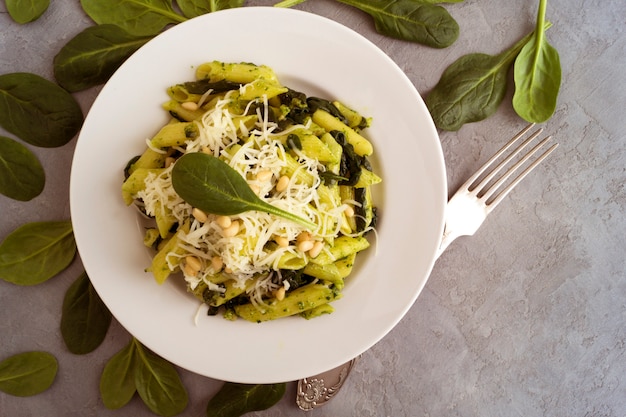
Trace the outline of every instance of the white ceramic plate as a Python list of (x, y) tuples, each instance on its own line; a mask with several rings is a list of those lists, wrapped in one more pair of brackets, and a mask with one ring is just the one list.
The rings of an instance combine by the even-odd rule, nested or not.
[[(328, 370), (366, 351), (389, 332), (413, 304), (430, 274), (443, 226), (443, 215), (447, 195), (444, 161), (436, 129), (419, 94), (398, 66), (384, 53), (360, 35), (336, 22), (305, 12), (288, 9), (246, 7), (209, 14), (171, 28), (141, 48), (112, 77), (93, 104), (80, 135), (73, 160), (70, 197), (73, 226), (81, 258), (94, 287), (120, 323), (142, 343), (171, 362), (189, 370), (212, 378), (243, 383), (269, 383), (289, 381)], [(380, 217), (377, 240), (369, 251), (357, 257), (358, 265), (343, 291), (343, 298), (333, 303), (335, 313), (310, 320), (294, 317), (260, 324), (203, 316), (194, 324), (198, 302), (171, 279), (160, 287), (144, 269), (150, 263), (135, 210), (124, 205), (121, 196), (122, 170), (129, 159), (145, 150), (145, 139), (151, 137), (168, 119), (160, 104), (167, 100), (166, 87), (193, 79), (195, 65), (213, 60), (262, 63), (273, 68), (283, 84), (312, 95), (341, 100), (374, 119), (366, 133), (375, 146), (375, 164), (384, 181), (375, 191)]]

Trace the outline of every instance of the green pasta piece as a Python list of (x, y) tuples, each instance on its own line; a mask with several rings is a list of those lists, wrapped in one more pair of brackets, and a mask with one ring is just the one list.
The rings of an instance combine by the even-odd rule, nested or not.
[(367, 139), (332, 115), (324, 110), (318, 109), (313, 113), (312, 118), (313, 121), (323, 127), (327, 132), (335, 131), (339, 131), (344, 133), (348, 143), (353, 145), (355, 153), (361, 156), (371, 155), (373, 152), (373, 146)]
[(298, 314), (337, 299), (341, 296), (337, 290), (322, 284), (314, 283), (298, 288), (287, 294), (284, 299), (279, 301), (275, 299), (268, 300), (265, 305), (255, 306), (251, 304), (246, 304), (235, 306), (234, 311), (239, 317), (252, 322), (261, 322), (280, 318)]
[(277, 80), (275, 73), (271, 68), (263, 65), (259, 66), (248, 63), (226, 63), (218, 61), (213, 61), (199, 65), (196, 71), (196, 78), (199, 80), (208, 79), (212, 82), (216, 82), (221, 80), (225, 80), (236, 83), (246, 84), (251, 82), (258, 78), (263, 78), (267, 80)]
[(165, 125), (151, 140), (150, 142), (152, 146), (159, 149), (169, 147), (182, 145), (189, 140), (197, 137), (199, 133), (198, 126), (193, 122), (182, 122), (178, 123), (173, 123)]
[(164, 170), (160, 168), (151, 169), (147, 168), (138, 168), (126, 179), (122, 185), (122, 194), (125, 204), (130, 205), (134, 200), (134, 196), (139, 192), (145, 189), (145, 180), (150, 173), (155, 173), (153, 174), (158, 175)]
[(330, 314), (334, 311), (334, 307), (332, 305), (328, 304), (323, 304), (321, 305), (313, 308), (303, 312), (299, 315), (308, 320), (313, 318), (318, 317), (324, 314)]
[(328, 251), (322, 251), (316, 258), (312, 258), (310, 262), (320, 265), (327, 265), (354, 253), (367, 249), (370, 245), (369, 241), (365, 238), (361, 236), (352, 237), (348, 236), (340, 236), (334, 240), (334, 244)]

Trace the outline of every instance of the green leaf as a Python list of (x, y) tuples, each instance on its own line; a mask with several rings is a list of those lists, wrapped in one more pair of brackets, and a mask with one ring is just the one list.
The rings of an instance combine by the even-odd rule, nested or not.
[(7, 236), (0, 246), (0, 279), (19, 285), (33, 285), (41, 283), (56, 275), (68, 267), (76, 255), (76, 245), (70, 221), (60, 221), (58, 222), (40, 222), (28, 223), (20, 227)]
[(307, 220), (278, 208), (260, 199), (249, 186), (244, 178), (225, 162), (211, 155), (203, 153), (190, 153), (184, 155), (176, 161), (171, 175), (173, 188), (186, 202), (206, 212), (221, 215), (232, 215), (254, 210), (273, 214), (290, 220), (312, 229), (316, 225)]
[(49, 353), (38, 351), (32, 351), (15, 355), (0, 362), (0, 390), (11, 395), (22, 397), (31, 396), (38, 394), (48, 389), (53, 383), (57, 373), (58, 367), (58, 363), (55, 357)]
[(77, 134), (82, 125), (83, 119), (82, 110), (72, 95), (54, 83), (34, 74), (26, 73), (11, 73), (0, 76), (0, 126), (32, 145), (43, 147), (57, 147), (66, 144)]
[(459, 35), (459, 25), (450, 15), (446, 9), (442, 7), (416, 0), (393, 0), (389, 1), (371, 0), (337, 0), (340, 2), (357, 8), (371, 15), (374, 19), (376, 30), (386, 36), (417, 43), (436, 48), (446, 48), (455, 42)]
[(245, 0), (176, 0), (177, 3), (180, 9), (187, 18), (191, 18), (216, 11), (244, 6)]
[(81, 0), (81, 4), (85, 12), (98, 24), (111, 24), (119, 26), (128, 32), (135, 35), (156, 35), (168, 25), (171, 24), (181, 23), (187, 19), (174, 11), (171, 0)]
[(561, 80), (561, 70), (559, 54), (556, 49), (549, 44), (545, 38), (545, 32), (544, 25), (547, 0), (541, 0), (538, 13), (535, 34), (522, 49), (515, 62), (514, 70), (515, 92), (512, 103), (517, 114), (528, 122), (541, 123), (549, 119), (555, 111)]
[(28, 23), (36, 20), (46, 11), (49, 6), (50, 0), (6, 0), (5, 2), (8, 13), (15, 22), (22, 24)]
[(137, 391), (144, 402), (153, 413), (162, 416), (173, 416), (179, 414), (187, 407), (188, 401), (188, 394), (176, 370), (172, 364), (144, 348), (139, 342), (135, 340), (136, 359), (135, 383)]
[(37, 157), (28, 148), (12, 139), (0, 135), (0, 193), (10, 198), (21, 201), (28, 201), (39, 195), (43, 190), (45, 183), (45, 172)]
[(65, 295), (62, 308), (62, 314), (60, 327), (65, 344), (73, 354), (85, 354), (94, 350), (101, 344), (105, 337), (112, 319), (112, 315), (100, 298), (93, 287), (86, 273), (84, 271), (68, 289)]
[(425, 102), (437, 127), (443, 130), (456, 131), (464, 124), (484, 120), (495, 112), (505, 96), (507, 88), (507, 75), (509, 68), (523, 46), (532, 36), (532, 32), (507, 50), (497, 55), (474, 53), (462, 56), (448, 67), (433, 90), (426, 96)]
[(152, 36), (138, 36), (130, 34), (118, 26), (107, 24), (103, 24), (86, 28), (67, 43), (54, 58), (54, 74), (58, 83), (67, 90), (72, 92), (79, 91), (97, 85), (105, 83), (126, 59), (152, 38)]
[(276, 404), (284, 395), (286, 388), (286, 383), (256, 385), (232, 383), (226, 382), (220, 390), (208, 403), (206, 413), (207, 417), (236, 417), (241, 416), (249, 412), (264, 410), (269, 408)]
[(99, 389), (102, 400), (105, 406), (110, 409), (119, 409), (128, 403), (136, 393), (135, 376), (136, 361), (135, 356), (135, 342), (131, 340), (128, 345), (113, 356), (106, 364), (100, 379)]

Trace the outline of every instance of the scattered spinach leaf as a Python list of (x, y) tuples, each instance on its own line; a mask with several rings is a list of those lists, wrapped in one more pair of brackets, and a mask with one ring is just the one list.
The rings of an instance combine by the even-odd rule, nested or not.
[(112, 24), (120, 27), (132, 34), (141, 36), (150, 35), (156, 35), (168, 25), (179, 23), (188, 20), (174, 11), (171, 0), (81, 0), (82, 7), (89, 17), (98, 24)]
[(37, 157), (27, 147), (12, 139), (0, 135), (0, 193), (10, 198), (21, 201), (28, 201), (36, 197), (43, 191), (45, 183), (45, 173), (43, 168)]
[(342, 3), (355, 7), (365, 12), (373, 17), (376, 29), (380, 33), (386, 36), (417, 43), (436, 48), (444, 48), (453, 44), (459, 36), (459, 25), (444, 7), (416, 0), (393, 0), (381, 2), (380, 0), (336, 0)]
[(276, 404), (284, 395), (286, 388), (286, 383), (252, 385), (226, 382), (218, 392), (208, 403), (206, 413), (207, 417), (239, 417), (249, 412), (265, 410)]
[(221, 10), (240, 7), (244, 5), (245, 0), (175, 0), (180, 9), (187, 18), (192, 18), (204, 14)]
[(136, 392), (135, 377), (136, 360), (135, 359), (135, 343), (133, 339), (129, 344), (113, 356), (106, 364), (100, 379), (99, 387), (102, 400), (105, 406), (109, 409), (118, 409), (126, 405), (132, 398)]
[(140, 36), (132, 35), (118, 26), (107, 24), (103, 24), (89, 27), (78, 34), (65, 45), (54, 58), (54, 75), (57, 81), (62, 87), (71, 92), (79, 91), (97, 85), (105, 83), (124, 61), (143, 45), (150, 40), (153, 36)]
[(0, 390), (11, 395), (21, 397), (32, 396), (40, 393), (48, 389), (54, 381), (58, 370), (58, 363), (55, 357), (49, 353), (38, 351), (31, 351), (18, 354), (10, 357), (0, 362)]
[(50, 0), (30, 0), (26, 1), (22, 0), (6, 0), (5, 2), (8, 13), (14, 21), (20, 24), (24, 24), (32, 22), (38, 19), (49, 7)]
[(82, 126), (83, 118), (82, 110), (72, 95), (58, 85), (34, 74), (26, 73), (11, 73), (0, 76), (0, 126), (32, 145), (43, 147), (56, 147), (64, 145), (74, 137)]
[(491, 55), (480, 53), (475, 53), (464, 55), (454, 62), (445, 70), (437, 84), (425, 98), (425, 102), (437, 127), (443, 130), (454, 131), (458, 130), (463, 124), (483, 120), (493, 114), (501, 103), (506, 93), (507, 87), (507, 73), (516, 56), (534, 34), (530, 33), (507, 50), (497, 55)]
[(68, 289), (64, 298), (60, 328), (65, 344), (73, 354), (85, 354), (93, 351), (101, 344), (105, 337), (112, 319), (111, 313), (95, 291), (86, 273), (84, 271)]
[(135, 340), (135, 383), (138, 394), (151, 411), (161, 416), (173, 416), (179, 414), (187, 407), (188, 401), (188, 394), (176, 370), (172, 364), (144, 348), (139, 342)]
[(530, 123), (542, 123), (549, 119), (555, 111), (561, 80), (561, 71), (559, 54), (556, 49), (547, 42), (544, 29), (547, 0), (540, 0), (539, 8), (534, 36), (527, 42), (515, 60), (514, 73), (515, 91), (512, 102), (514, 108), (518, 115)]
[(251, 189), (243, 177), (226, 163), (219, 159), (210, 155), (202, 153), (189, 153), (178, 159), (172, 171), (172, 184), (176, 192), (188, 203), (206, 212), (221, 215), (232, 215), (252, 210), (260, 211), (276, 215), (298, 223), (310, 229), (315, 227), (314, 223), (276, 207), (260, 199)]
[(0, 279), (19, 285), (33, 285), (41, 283), (56, 275), (68, 267), (76, 255), (76, 244), (73, 233), (71, 221), (59, 221), (57, 222), (38, 222), (28, 223), (20, 227), (8, 235), (0, 245)]

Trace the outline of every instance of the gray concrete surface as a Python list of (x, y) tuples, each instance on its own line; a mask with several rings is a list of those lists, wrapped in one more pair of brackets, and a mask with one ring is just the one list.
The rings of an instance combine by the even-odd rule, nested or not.
[[(626, 167), (626, 33), (626, 3), (622, 0), (551, 0), (548, 8), (549, 40), (559, 50), (564, 75), (556, 114), (544, 126), (561, 143), (554, 155), (508, 197), (475, 236), (457, 239), (437, 263), (423, 293), (399, 325), (363, 356), (344, 388), (331, 403), (309, 416), (475, 416), (626, 417), (626, 224), (624, 219)], [(130, 340), (128, 335), (115, 320), (102, 347), (86, 356), (71, 355), (64, 346), (59, 331), (61, 304), (65, 290), (83, 268), (78, 260), (58, 277), (36, 287), (19, 287), (0, 280), (0, 359), (27, 350), (42, 349), (54, 353), (61, 363), (57, 379), (50, 390), (31, 398), (16, 398), (0, 392), (0, 415), (10, 417), (44, 416), (152, 416), (137, 397), (122, 410), (106, 410), (99, 397), (98, 382), (105, 361)], [(459, 40), (446, 50), (435, 50), (377, 35), (369, 18), (357, 10), (329, 0), (311, 0), (297, 7), (337, 20), (368, 37), (397, 62), (423, 94), (430, 91), (447, 65), (467, 52), (499, 53), (533, 28), (537, 2), (467, 1), (446, 6), (462, 27)], [(54, 1), (40, 21), (21, 26), (11, 21), (0, 1), (0, 73), (33, 72), (52, 80), (52, 59), (62, 45), (90, 23), (77, 1)], [(22, 203), (0, 196), (0, 240), (24, 222), (69, 219), (68, 184), (75, 140), (58, 149), (34, 149), (47, 171), (45, 191), (30, 203)], [(458, 133), (441, 132), (450, 189), (454, 189), (524, 123), (506, 103), (488, 120), (463, 127)], [(203, 416), (208, 399), (219, 389), (221, 382), (179, 370), (191, 396), (185, 416)], [(256, 416), (285, 416), (304, 415), (294, 405), (295, 384), (290, 382), (284, 399), (270, 410), (249, 414)], [(95, 88), (76, 95), (86, 113), (99, 90)], [(270, 1), (249, 1), (247, 5), (271, 5)]]

